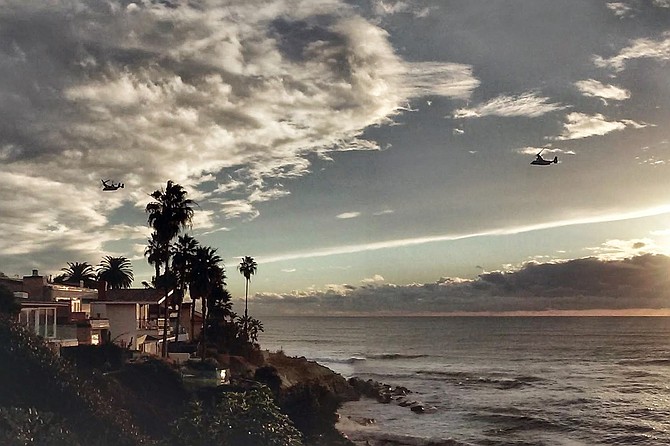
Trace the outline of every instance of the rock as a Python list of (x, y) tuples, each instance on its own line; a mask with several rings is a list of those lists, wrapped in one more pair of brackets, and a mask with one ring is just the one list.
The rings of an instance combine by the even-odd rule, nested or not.
[(424, 413), (425, 409), (423, 405), (419, 404), (417, 404), (410, 407), (410, 410), (415, 413)]
[(313, 361), (309, 361), (303, 357), (297, 358), (288, 357), (281, 353), (269, 353), (267, 357), (267, 365), (273, 366), (276, 370), (281, 382), (280, 386), (283, 391), (299, 384), (311, 383), (320, 385), (330, 392), (340, 401), (352, 401), (360, 399), (360, 394), (345, 378), (328, 368)]

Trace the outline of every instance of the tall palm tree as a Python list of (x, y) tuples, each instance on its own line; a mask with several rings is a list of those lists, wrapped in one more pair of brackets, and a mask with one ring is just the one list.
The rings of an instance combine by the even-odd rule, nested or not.
[(245, 336), (249, 337), (248, 336), (248, 296), (249, 284), (252, 276), (256, 274), (257, 268), (257, 264), (252, 257), (248, 256), (244, 256), (242, 261), (238, 267), (239, 272), (245, 277), (245, 301), (244, 324), (244, 328)]
[(60, 269), (64, 272), (55, 279), (61, 283), (79, 284), (83, 282), (85, 286), (90, 287), (94, 286), (97, 275), (93, 266), (86, 262), (67, 262), (67, 267)]
[[(194, 214), (193, 207), (196, 203), (192, 200), (186, 198), (187, 193), (181, 185), (175, 183), (168, 179), (166, 188), (154, 191), (150, 196), (155, 200), (146, 205), (145, 211), (148, 215), (148, 223), (154, 230), (160, 253), (165, 253), (165, 258), (161, 259), (164, 266), (164, 275), (169, 276), (170, 252), (169, 247), (171, 242), (179, 233), (183, 229), (190, 225)], [(169, 289), (166, 281), (164, 286), (165, 298), (164, 312), (166, 320), (164, 326), (162, 356), (167, 357), (167, 331), (169, 319), (168, 299)]]
[(98, 279), (103, 280), (108, 284), (111, 289), (130, 288), (134, 279), (131, 263), (129, 259), (123, 256), (117, 257), (109, 256), (105, 256), (100, 263), (98, 270)]
[[(198, 241), (189, 235), (184, 235), (179, 237), (172, 249), (172, 268), (175, 273), (179, 290), (179, 294), (176, 303), (178, 316), (175, 329), (178, 337), (180, 324), (181, 308), (186, 291), (191, 279), (190, 279), (194, 255), (196, 249), (199, 245)], [(190, 339), (193, 339), (193, 319), (191, 321)], [(193, 310), (194, 306), (192, 305), (191, 315), (193, 315)]]
[(208, 297), (216, 286), (221, 286), (225, 285), (225, 270), (221, 264), (222, 258), (216, 253), (217, 249), (205, 246), (198, 246), (195, 250), (192, 267), (191, 274), (190, 292), (193, 299), (202, 299), (202, 310), (203, 324), (201, 333), (202, 339), (202, 354), (204, 359), (204, 353), (206, 346), (206, 332)]

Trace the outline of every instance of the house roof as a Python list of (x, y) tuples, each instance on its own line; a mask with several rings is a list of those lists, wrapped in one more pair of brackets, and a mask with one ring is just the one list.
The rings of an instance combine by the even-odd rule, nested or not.
[(104, 299), (100, 299), (101, 302), (111, 302), (144, 303), (150, 303), (157, 304), (164, 298), (164, 292), (163, 290), (148, 288), (130, 288), (128, 289), (114, 289), (106, 290)]

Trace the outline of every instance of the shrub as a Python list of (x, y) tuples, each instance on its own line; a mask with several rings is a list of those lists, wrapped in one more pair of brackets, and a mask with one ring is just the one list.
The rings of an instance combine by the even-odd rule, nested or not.
[(25, 446), (29, 445), (50, 446), (60, 446), (64, 445), (77, 446), (81, 444), (75, 435), (69, 431), (53, 413), (40, 413), (34, 408), (27, 409), (14, 407), (8, 408), (0, 407), (0, 444), (7, 446)]
[(139, 444), (143, 439), (126, 411), (115, 406), (113, 396), (103, 395), (99, 385), (80, 378), (70, 364), (54, 355), (42, 339), (27, 331), (16, 322), (0, 315), (0, 380), (2, 387), (0, 394), (0, 406), (11, 407), (26, 407), (35, 408), (41, 412), (58, 414), (86, 445), (111, 444), (121, 446)]
[(173, 424), (169, 435), (165, 440), (165, 445), (196, 446), (218, 445), (223, 446), (302, 446), (301, 434), (293, 425), (288, 417), (280, 412), (279, 408), (274, 403), (270, 392), (265, 386), (245, 392), (221, 392), (209, 401), (192, 403), (187, 413)]

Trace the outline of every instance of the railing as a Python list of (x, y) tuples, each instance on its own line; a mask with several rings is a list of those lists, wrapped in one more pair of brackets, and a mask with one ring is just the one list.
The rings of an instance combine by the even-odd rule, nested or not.
[(160, 327), (156, 319), (139, 319), (138, 322), (138, 329), (143, 330), (156, 330)]

